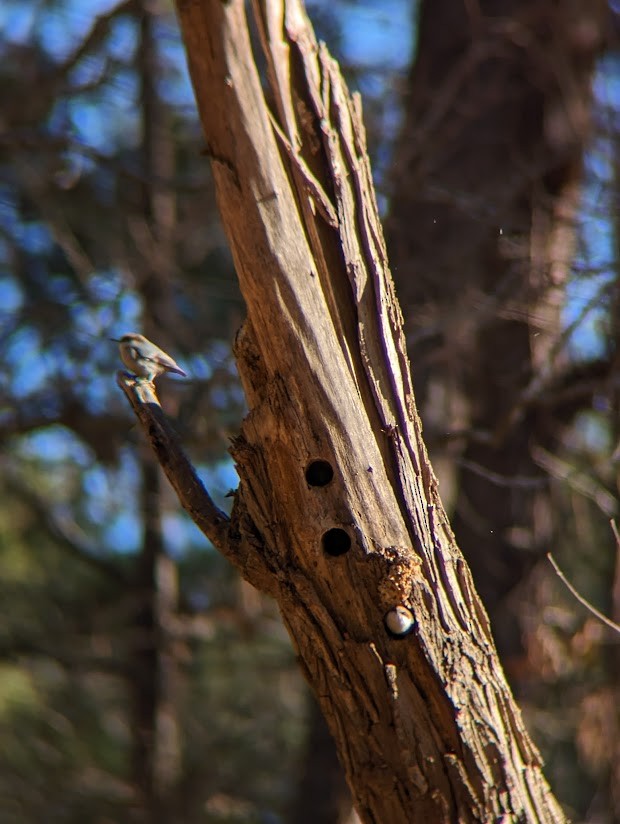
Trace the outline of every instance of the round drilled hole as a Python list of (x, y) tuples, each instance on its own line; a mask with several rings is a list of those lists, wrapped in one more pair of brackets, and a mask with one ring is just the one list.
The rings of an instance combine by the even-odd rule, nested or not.
[(329, 462), (324, 460), (315, 460), (310, 463), (306, 469), (305, 476), (307, 482), (310, 486), (317, 487), (323, 487), (330, 483), (333, 478), (334, 474), (333, 468)]
[(333, 528), (325, 532), (322, 538), (322, 545), (325, 552), (332, 557), (336, 557), (344, 554), (351, 548), (351, 539), (349, 535), (344, 529), (338, 528)]

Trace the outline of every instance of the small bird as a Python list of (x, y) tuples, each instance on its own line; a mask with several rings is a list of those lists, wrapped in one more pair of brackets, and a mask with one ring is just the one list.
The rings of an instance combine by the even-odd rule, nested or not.
[(167, 372), (179, 374), (186, 377), (187, 373), (177, 365), (174, 359), (142, 335), (135, 333), (129, 333), (124, 335), (119, 339), (110, 338), (119, 344), (120, 355), (123, 362), (136, 376), (151, 382), (162, 373)]

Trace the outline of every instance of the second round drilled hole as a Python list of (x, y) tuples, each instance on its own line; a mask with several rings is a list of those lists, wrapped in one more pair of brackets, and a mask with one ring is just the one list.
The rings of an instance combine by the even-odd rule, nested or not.
[(319, 459), (311, 462), (306, 469), (305, 476), (307, 482), (310, 486), (317, 487), (323, 487), (330, 483), (334, 476), (334, 472), (331, 464), (327, 461)]
[(344, 529), (338, 528), (332, 528), (323, 534), (322, 539), (322, 545), (325, 552), (332, 557), (336, 557), (344, 554), (351, 548), (351, 539), (349, 535)]

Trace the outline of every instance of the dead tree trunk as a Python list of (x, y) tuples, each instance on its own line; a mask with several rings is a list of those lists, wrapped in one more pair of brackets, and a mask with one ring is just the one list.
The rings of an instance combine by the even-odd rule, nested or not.
[(538, 753), (528, 737), (498, 661), (486, 616), (444, 514), (422, 439), (412, 392), (399, 309), (393, 291), (372, 185), (358, 98), (350, 98), (335, 62), (317, 42), (299, 0), (253, 4), (269, 81), (262, 84), (253, 56), (243, 0), (179, 0), (178, 10), (222, 213), (249, 315), (236, 343), (238, 363), (250, 410), (233, 450), (241, 478), (231, 521), (214, 507), (165, 424), (152, 387), (119, 377), (181, 501), (202, 529), (254, 585), (274, 595), (336, 742), (362, 821), (386, 824), (413, 822), (564, 821), (542, 774)]

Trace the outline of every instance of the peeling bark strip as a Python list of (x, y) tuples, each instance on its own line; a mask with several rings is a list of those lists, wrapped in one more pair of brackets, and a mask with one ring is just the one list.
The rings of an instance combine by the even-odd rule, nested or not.
[[(306, 673), (334, 735), (362, 820), (384, 824), (411, 822), (564, 821), (542, 775), (539, 759), (501, 671), (485, 614), (447, 522), (421, 437), (401, 328), (402, 320), (392, 285), (372, 185), (358, 97), (350, 97), (335, 61), (316, 39), (300, 2), (254, 2), (254, 15), (267, 64), (268, 90), (263, 89), (255, 64), (242, 0), (178, 0), (178, 11), (217, 188), (218, 201), (248, 309), (248, 319), (236, 342), (236, 355), (250, 410), (232, 450), (242, 479), (236, 506), (249, 516), (258, 537), (244, 544), (243, 571), (250, 582), (275, 594)], [(415, 624), (399, 635), (400, 606), (412, 614)], [(320, 461), (327, 481), (313, 484), (309, 466)]]

